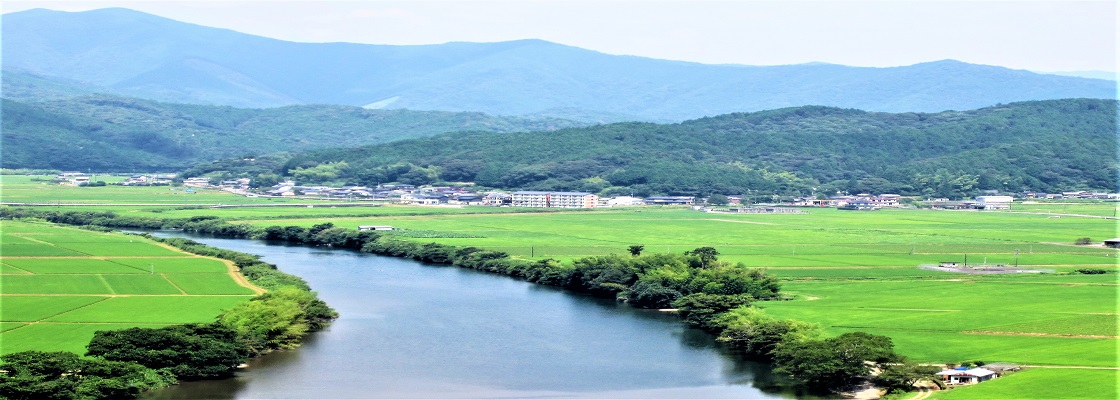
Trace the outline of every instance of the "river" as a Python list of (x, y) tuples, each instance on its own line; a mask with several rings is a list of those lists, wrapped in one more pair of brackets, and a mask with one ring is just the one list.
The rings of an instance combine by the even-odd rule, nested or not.
[(448, 266), (438, 266), (345, 250), (275, 244), (253, 240), (220, 239), (162, 232), (156, 235), (188, 237), (212, 246), (260, 255), (286, 272), (303, 277), (341, 316), (326, 329), (310, 335), (300, 348), (268, 354), (255, 359), (232, 379), (190, 382), (146, 394), (145, 398), (318, 399), (371, 398), (736, 398), (765, 399), (794, 397), (793, 393), (777, 384), (767, 365), (735, 360), (705, 332), (683, 326), (673, 314), (632, 308), (612, 300), (592, 298), (495, 274)]

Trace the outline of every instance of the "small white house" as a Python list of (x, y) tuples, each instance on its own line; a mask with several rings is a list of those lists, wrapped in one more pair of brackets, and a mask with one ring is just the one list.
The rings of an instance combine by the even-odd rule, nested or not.
[(391, 231), (395, 229), (391, 226), (359, 226), (358, 229), (360, 231)]
[(952, 385), (965, 385), (978, 383), (993, 379), (999, 375), (995, 372), (984, 368), (974, 368), (966, 370), (956, 369), (943, 370), (936, 374), (946, 383)]
[(613, 198), (605, 199), (601, 198), (600, 200), (601, 206), (609, 207), (622, 206), (631, 206), (644, 205), (644, 199), (636, 197), (628, 196), (618, 196)]
[(192, 187), (206, 187), (210, 186), (209, 178), (203, 177), (192, 177), (190, 178), (186, 178), (183, 182), (183, 186)]
[(1010, 196), (1004, 196), (995, 195), (991, 196), (977, 196), (975, 199), (974, 207), (978, 209), (989, 210), (1010, 209), (1014, 198)]

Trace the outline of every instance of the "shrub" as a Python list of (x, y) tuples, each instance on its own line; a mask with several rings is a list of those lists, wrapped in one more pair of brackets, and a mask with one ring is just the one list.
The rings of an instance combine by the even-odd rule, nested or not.
[(1093, 275), (1100, 274), (1104, 274), (1109, 273), (1109, 271), (1102, 269), (1098, 269), (1083, 268), (1075, 270), (1076, 273), (1083, 274)]

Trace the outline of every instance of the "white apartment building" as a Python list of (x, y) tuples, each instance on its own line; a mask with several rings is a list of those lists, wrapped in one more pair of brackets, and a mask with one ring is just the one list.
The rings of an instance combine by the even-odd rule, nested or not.
[(515, 207), (539, 207), (562, 208), (595, 208), (598, 201), (598, 196), (590, 193), (582, 192), (555, 192), (533, 191), (519, 191), (511, 194), (511, 205)]

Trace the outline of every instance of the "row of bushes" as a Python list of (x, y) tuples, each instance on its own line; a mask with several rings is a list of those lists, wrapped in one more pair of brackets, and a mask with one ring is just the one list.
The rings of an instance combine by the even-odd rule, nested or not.
[[(236, 367), (252, 357), (271, 350), (296, 347), (308, 332), (320, 329), (337, 317), (337, 313), (317, 297), (302, 278), (284, 273), (253, 255), (211, 247), (186, 239), (162, 239), (144, 235), (153, 240), (165, 243), (192, 253), (231, 260), (251, 282), (270, 291), (223, 312), (214, 323), (177, 325), (160, 328), (135, 328), (113, 331), (97, 331), (87, 347), (86, 359), (69, 352), (24, 352), (5, 355), (0, 367), (0, 399), (101, 399), (134, 398), (144, 391), (174, 384), (180, 380), (221, 378), (231, 376)], [(248, 238), (247, 230), (208, 218), (164, 221), (130, 218), (119, 218), (111, 213), (36, 213), (0, 208), (0, 218), (37, 216), (51, 221), (104, 230), (104, 226), (143, 228), (171, 226), (199, 231), (232, 232)]]

